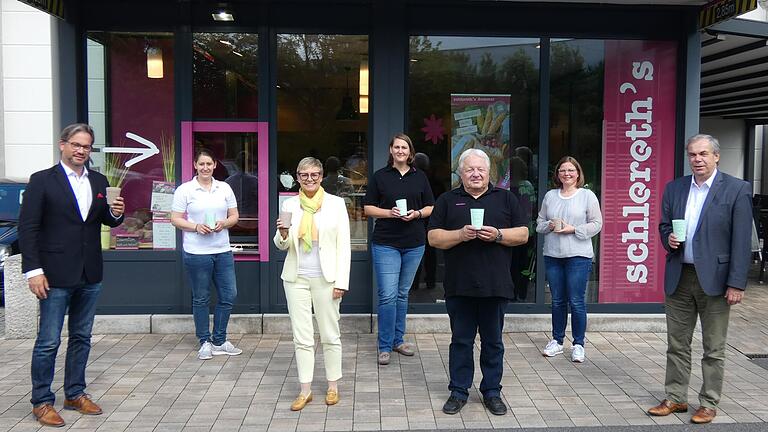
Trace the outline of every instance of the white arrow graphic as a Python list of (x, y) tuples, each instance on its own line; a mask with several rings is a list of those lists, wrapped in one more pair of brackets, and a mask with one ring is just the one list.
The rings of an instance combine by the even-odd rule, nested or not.
[(137, 163), (159, 153), (157, 146), (152, 142), (140, 136), (130, 132), (125, 133), (126, 137), (146, 146), (147, 148), (114, 147), (105, 147), (101, 149), (102, 152), (109, 153), (138, 153), (139, 155), (127, 161), (124, 166), (128, 168)]

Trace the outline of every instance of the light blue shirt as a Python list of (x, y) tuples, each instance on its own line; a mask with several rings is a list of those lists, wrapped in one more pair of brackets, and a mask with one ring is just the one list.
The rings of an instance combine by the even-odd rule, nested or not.
[(88, 176), (88, 172), (87, 168), (83, 166), (83, 170), (82, 174), (78, 176), (76, 172), (62, 162), (59, 163), (63, 168), (75, 196), (80, 213), (84, 222), (86, 220), (93, 201), (91, 185)]
[(685, 244), (683, 248), (683, 263), (694, 264), (694, 255), (693, 240), (699, 221), (702, 208), (718, 171), (715, 169), (712, 175), (699, 187), (695, 181), (695, 176), (692, 176), (692, 179), (687, 201), (685, 213), (686, 227), (686, 237)]

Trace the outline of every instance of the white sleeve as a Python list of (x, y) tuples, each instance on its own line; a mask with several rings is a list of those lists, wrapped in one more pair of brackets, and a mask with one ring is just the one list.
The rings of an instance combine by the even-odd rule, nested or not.
[(227, 191), (225, 199), (226, 200), (226, 204), (228, 209), (235, 208), (237, 208), (237, 202), (236, 197), (230, 185), (226, 183), (223, 184), (226, 185)]
[(186, 189), (182, 183), (176, 190), (173, 197), (172, 211), (181, 213), (185, 213), (187, 210), (187, 202)]

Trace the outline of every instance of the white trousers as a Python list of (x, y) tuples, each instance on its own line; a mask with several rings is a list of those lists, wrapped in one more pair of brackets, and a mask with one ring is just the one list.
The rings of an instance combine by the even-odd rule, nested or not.
[(318, 325), (323, 352), (327, 381), (336, 381), (342, 377), (342, 369), (341, 365), (342, 351), (339, 324), (339, 308), (341, 299), (333, 299), (333, 286), (321, 277), (309, 278), (298, 276), (296, 282), (284, 282), (284, 287), (292, 328), (299, 382), (304, 383), (311, 383), (313, 379), (315, 356), (315, 348), (314, 329), (312, 317), (313, 306)]

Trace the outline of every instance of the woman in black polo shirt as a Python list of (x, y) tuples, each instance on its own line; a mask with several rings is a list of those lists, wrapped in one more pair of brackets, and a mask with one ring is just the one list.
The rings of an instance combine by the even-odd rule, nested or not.
[[(415, 150), (411, 140), (407, 135), (400, 133), (393, 137), (389, 146), (390, 155), (387, 166), (377, 171), (369, 183), (364, 200), (365, 214), (376, 219), (371, 248), (378, 289), (378, 363), (382, 365), (389, 364), (392, 350), (407, 356), (415, 355), (413, 347), (403, 342), (409, 291), (424, 252), (426, 233), (422, 219), (431, 215), (434, 199), (426, 174), (413, 165)], [(407, 212), (401, 212), (395, 203), (404, 198), (407, 203)]]

